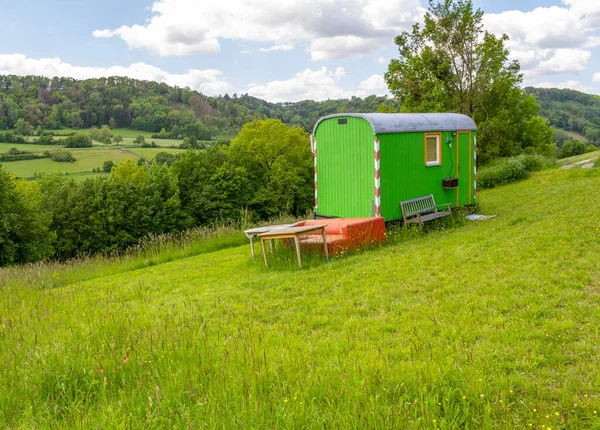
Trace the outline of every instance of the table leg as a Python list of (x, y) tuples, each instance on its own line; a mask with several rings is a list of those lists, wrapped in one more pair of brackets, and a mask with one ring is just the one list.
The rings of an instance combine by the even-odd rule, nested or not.
[(253, 241), (253, 237), (250, 238), (251, 251), (252, 257), (255, 258), (255, 251)]
[(323, 241), (324, 247), (324, 249), (327, 261), (329, 260), (328, 251), (328, 249), (326, 235), (325, 231), (323, 229), (322, 234)]
[(298, 236), (294, 236), (295, 243), (299, 267), (302, 267), (301, 255), (300, 246), (300, 241)]
[(270, 241), (270, 249), (272, 254), (274, 254), (274, 241), (272, 238)]
[(262, 239), (261, 237), (261, 246), (262, 248), (265, 265), (267, 268), (268, 266), (267, 255), (265, 246), (263, 237)]

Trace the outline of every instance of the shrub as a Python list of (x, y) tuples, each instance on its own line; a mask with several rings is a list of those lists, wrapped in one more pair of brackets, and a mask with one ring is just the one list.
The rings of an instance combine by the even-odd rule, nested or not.
[(7, 162), (18, 161), (38, 159), (47, 158), (47, 156), (46, 155), (27, 153), (24, 153), (20, 154), (13, 155), (5, 154), (0, 154), (0, 162)]
[(558, 152), (558, 158), (565, 158), (577, 155), (583, 154), (585, 151), (585, 146), (583, 142), (578, 141), (574, 140), (570, 140), (561, 147)]
[(594, 152), (600, 150), (600, 148), (597, 147), (593, 145), (588, 145), (585, 149), (585, 153), (589, 153)]
[(490, 166), (482, 168), (478, 173), (477, 178), (477, 186), (482, 189), (487, 188), (491, 188), (520, 180), (525, 179), (530, 175), (520, 157), (501, 159)]
[(525, 166), (523, 167), (529, 172), (533, 172), (540, 171), (548, 167), (554, 163), (554, 159), (551, 159), (538, 154), (524, 154), (516, 158)]
[(67, 137), (63, 141), (66, 148), (71, 148), (92, 147), (92, 138), (88, 134), (82, 133), (76, 133), (75, 135)]
[(40, 135), (40, 136), (35, 142), (36, 144), (45, 145), (51, 145), (55, 143), (54, 138), (51, 134), (44, 133)]
[(23, 137), (10, 132), (5, 132), (7, 133), (0, 133), (0, 143), (15, 143), (19, 144), (22, 143), (26, 143), (25, 139)]
[(72, 156), (71, 152), (63, 150), (57, 150), (49, 153), (52, 160), (56, 162), (72, 162), (76, 161), (74, 157)]
[(16, 147), (11, 147), (8, 152), (0, 155), (0, 162), (6, 162), (28, 160), (39, 159), (43, 158), (47, 158), (49, 155), (45, 153), (44, 155), (30, 153), (30, 152), (18, 150)]

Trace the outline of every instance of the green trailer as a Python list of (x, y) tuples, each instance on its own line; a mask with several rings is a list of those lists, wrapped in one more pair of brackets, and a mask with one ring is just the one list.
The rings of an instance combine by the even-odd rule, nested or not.
[(394, 114), (378, 113), (356, 114), (331, 114), (318, 120), (314, 128), (311, 141), (315, 166), (315, 197), (314, 212), (316, 216), (349, 218), (356, 217), (382, 216), (387, 221), (402, 219), (400, 202), (432, 194), (437, 204), (450, 204), (454, 207), (471, 205), (476, 203), (476, 127), (472, 119), (465, 115), (449, 113), (429, 113), (425, 114), (407, 113)]

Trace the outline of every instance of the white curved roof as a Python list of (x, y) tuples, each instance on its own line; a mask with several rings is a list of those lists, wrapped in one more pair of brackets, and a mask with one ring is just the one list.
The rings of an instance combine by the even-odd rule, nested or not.
[(327, 119), (339, 117), (357, 117), (362, 118), (369, 122), (375, 135), (406, 132), (458, 131), (467, 130), (478, 130), (473, 120), (466, 115), (454, 113), (341, 113), (326, 116), (319, 119), (315, 125), (313, 131), (313, 135), (321, 122)]

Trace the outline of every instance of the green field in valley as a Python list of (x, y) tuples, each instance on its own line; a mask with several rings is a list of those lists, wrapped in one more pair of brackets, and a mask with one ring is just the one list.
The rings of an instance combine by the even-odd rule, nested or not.
[(21, 151), (26, 151), (34, 153), (42, 153), (45, 151), (51, 151), (63, 148), (61, 145), (41, 145), (29, 143), (24, 144), (4, 143), (0, 143), (0, 153), (4, 153), (8, 152), (12, 148), (16, 148)]
[[(124, 138), (123, 145), (106, 145), (95, 141), (92, 148), (67, 148), (77, 160), (73, 163), (61, 163), (46, 159), (26, 160), (3, 163), (7, 170), (23, 178), (32, 178), (35, 174), (60, 172), (65, 173), (83, 178), (94, 174), (93, 169), (102, 168), (105, 161), (112, 161), (117, 164), (127, 160), (132, 160), (136, 161), (141, 158), (151, 161), (158, 152), (165, 152), (176, 154), (183, 153), (182, 149), (174, 148), (180, 144), (181, 140), (165, 139), (157, 139), (153, 140), (159, 146), (155, 148), (143, 148), (133, 143), (134, 137)], [(39, 145), (31, 143), (22, 144), (0, 143), (0, 153), (5, 153), (14, 147), (22, 151), (41, 154), (45, 151), (52, 151), (63, 148), (61, 145)], [(31, 136), (30, 141), (34, 141), (37, 139)], [(64, 133), (68, 130), (60, 130)], [(152, 141), (147, 139), (148, 144)]]
[(74, 148), (68, 149), (77, 161), (71, 163), (67, 162), (55, 162), (48, 158), (44, 159), (27, 160), (2, 163), (9, 172), (15, 173), (18, 177), (27, 178), (32, 178), (35, 174), (46, 173), (56, 173), (81, 174), (88, 175), (93, 173), (93, 169), (102, 168), (105, 161), (112, 161), (116, 164), (129, 160), (138, 160), (138, 156), (126, 150), (124, 151), (117, 148), (89, 148), (81, 149)]
[[(170, 139), (155, 139), (147, 138), (144, 140), (148, 143), (154, 142), (157, 147), (165, 147), (169, 148), (173, 147), (177, 148), (184, 140)], [(119, 146), (137, 146), (134, 142), (135, 138), (124, 138), (122, 144)]]
[(481, 213), (498, 215), (495, 219), (481, 222), (447, 222), (427, 227), (425, 232), (390, 230), (386, 246), (335, 258), (328, 263), (316, 257), (299, 270), (292, 253), (278, 247), (268, 270), (259, 258), (252, 260), (241, 233), (228, 248), (212, 252), (203, 246), (179, 259), (158, 252), (142, 254), (137, 260), (98, 258), (77, 263), (38, 265), (0, 270), (0, 427), (15, 428), (121, 428), (424, 428), (429, 429), (600, 428), (600, 377), (598, 355), (600, 316), (600, 169), (548, 170), (518, 183), (478, 193)]

